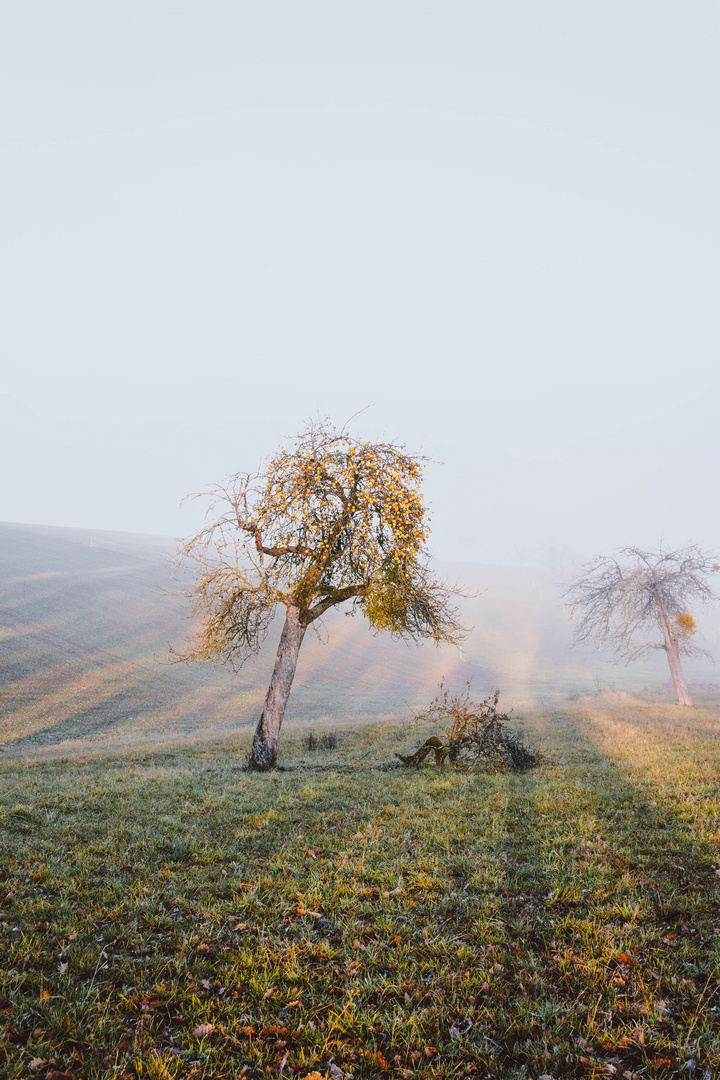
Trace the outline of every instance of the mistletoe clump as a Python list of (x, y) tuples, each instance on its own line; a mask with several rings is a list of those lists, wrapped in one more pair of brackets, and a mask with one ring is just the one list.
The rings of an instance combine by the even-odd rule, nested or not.
[(403, 764), (419, 766), (429, 755), (434, 755), (435, 764), (441, 766), (448, 762), (454, 766), (479, 767), (490, 771), (523, 770), (539, 765), (543, 756), (522, 743), (520, 736), (509, 727), (510, 719), (509, 713), (498, 713), (499, 689), (478, 704), (470, 699), (470, 683), (466, 684), (465, 692), (451, 694), (441, 682), (438, 693), (427, 709), (413, 716), (416, 726), (434, 725), (441, 734), (429, 737), (411, 756), (397, 754)]

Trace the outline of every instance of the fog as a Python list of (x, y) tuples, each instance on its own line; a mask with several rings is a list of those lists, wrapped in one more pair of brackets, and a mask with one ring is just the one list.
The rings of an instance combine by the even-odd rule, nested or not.
[(4, 298), (0, 435), (4, 467), (2, 520), (182, 536), (196, 527), (200, 507), (181, 498), (236, 470), (253, 470), (311, 416), (330, 416), (362, 436), (395, 439), (430, 457), (425, 490), (433, 512), (433, 549), (440, 559), (558, 567), (623, 544), (718, 544), (720, 211), (718, 200), (720, 58), (717, 5), (637, 2), (633, 4), (398, 2), (87, 2), (15, 4), (5, 15), (2, 42), (3, 150), (2, 294)]

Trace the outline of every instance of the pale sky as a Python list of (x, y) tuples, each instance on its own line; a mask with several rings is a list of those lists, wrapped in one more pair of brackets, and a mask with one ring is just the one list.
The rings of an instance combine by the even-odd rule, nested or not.
[(366, 408), (351, 427), (361, 437), (394, 439), (445, 464), (429, 466), (425, 491), (433, 512), (434, 550), (442, 558), (526, 564), (585, 557), (625, 544), (684, 543), (720, 547), (720, 7), (713, 2), (406, 0), (166, 0), (29, 2), (5, 5), (0, 47), (2, 230), (0, 435), (3, 461), (1, 520), (183, 535), (196, 526), (198, 507), (178, 508), (182, 496), (238, 470), (253, 470), (312, 415), (329, 415), (338, 423)]

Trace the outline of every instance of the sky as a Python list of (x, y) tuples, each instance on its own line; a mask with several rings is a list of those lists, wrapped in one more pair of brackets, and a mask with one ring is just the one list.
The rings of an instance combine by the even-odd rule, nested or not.
[(203, 504), (181, 499), (237, 471), (253, 471), (312, 417), (327, 416), (364, 438), (398, 441), (429, 458), (424, 491), (432, 511), (433, 553), (446, 560), (556, 566), (626, 545), (720, 544), (720, 198), (720, 7), (709, 2), (497, 0), (166, 0), (31, 0), (5, 7), (0, 49), (2, 159), (0, 452), (4, 461), (0, 520), (184, 536), (195, 530)]

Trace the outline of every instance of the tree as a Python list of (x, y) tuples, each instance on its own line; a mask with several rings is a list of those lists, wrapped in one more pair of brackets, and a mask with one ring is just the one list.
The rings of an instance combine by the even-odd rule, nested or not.
[(204, 527), (179, 548), (177, 561), (193, 582), (184, 592), (191, 597), (199, 626), (195, 640), (179, 660), (216, 662), (235, 670), (250, 656), (258, 653), (278, 606), (286, 611), (275, 666), (252, 746), (250, 767), (263, 772), (275, 767), (278, 737), (306, 630), (332, 608), (348, 602), (366, 616), (372, 628), (408, 640), (458, 643), (465, 635), (451, 598), (459, 592), (436, 578), (428, 567), (426, 511), (419, 495), (423, 458), (409, 455), (401, 445), (362, 443), (328, 424), (312, 423), (289, 449), (281, 449), (260, 474), (239, 473), (204, 494), (212, 496)]
[(696, 544), (672, 551), (646, 551), (633, 547), (621, 549), (615, 556), (598, 557), (583, 567), (583, 573), (566, 592), (571, 613), (576, 621), (575, 642), (594, 641), (615, 646), (616, 656), (629, 662), (655, 649), (665, 650), (679, 705), (693, 705), (680, 662), (680, 656), (709, 655), (693, 641), (696, 626), (694, 617), (688, 610), (694, 600), (703, 605), (717, 598), (708, 581), (720, 568), (717, 555), (703, 552)]

